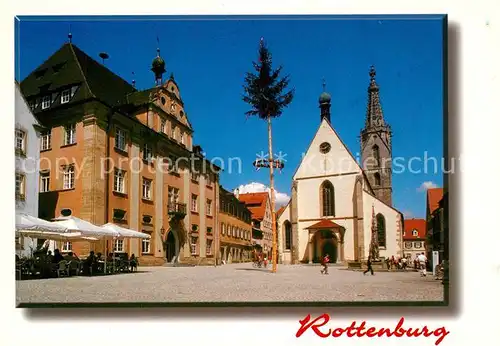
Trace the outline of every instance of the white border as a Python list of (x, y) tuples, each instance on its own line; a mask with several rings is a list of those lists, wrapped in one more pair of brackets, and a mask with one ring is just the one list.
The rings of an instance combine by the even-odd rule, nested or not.
[[(3, 326), (0, 338), (6, 346), (20, 343), (40, 346), (68, 343), (73, 346), (94, 344), (133, 345), (162, 345), (177, 340), (189, 346), (196, 343), (224, 345), (264, 343), (268, 345), (295, 344), (351, 344), (355, 342), (366, 343), (368, 339), (333, 339), (323, 340), (307, 333), (300, 339), (295, 338), (299, 318), (304, 316), (296, 314), (276, 321), (259, 319), (244, 321), (237, 315), (230, 320), (215, 319), (199, 321), (188, 321), (159, 319), (121, 320), (112, 317), (108, 319), (75, 321), (70, 318), (55, 320), (30, 319), (21, 309), (14, 310), (14, 278), (12, 249), (11, 232), (14, 228), (13, 183), (13, 150), (9, 151), (13, 144), (14, 112), (14, 91), (13, 50), (14, 44), (13, 17), (17, 14), (158, 14), (159, 10), (173, 14), (319, 14), (376, 14), (449, 13), (449, 22), (458, 23), (461, 34), (460, 57), (460, 96), (450, 101), (459, 103), (462, 115), (449, 121), (461, 121), (463, 154), (461, 187), (462, 206), (460, 215), (449, 215), (462, 220), (461, 248), (460, 252), (464, 301), (459, 316), (438, 319), (406, 317), (408, 323), (417, 325), (424, 323), (434, 327), (444, 324), (451, 333), (441, 345), (489, 344), (498, 344), (498, 322), (500, 283), (500, 258), (493, 246), (498, 247), (500, 231), (498, 224), (500, 186), (498, 182), (500, 163), (496, 159), (500, 126), (499, 97), (500, 74), (499, 33), (500, 23), (498, 1), (357, 1), (289, 1), (285, 3), (256, 0), (240, 4), (218, 1), (185, 1), (178, 2), (151, 0), (145, 2), (57, 1), (47, 3), (40, 1), (19, 1), (1, 4), (2, 70), (1, 76), (2, 104), (0, 138), (7, 153), (1, 173), (3, 180), (1, 217), (2, 225), (3, 282), (1, 286)], [(389, 342), (394, 345), (432, 345), (434, 340), (425, 339), (370, 339), (380, 344)], [(364, 317), (375, 324), (382, 325), (384, 318), (391, 326), (398, 318), (391, 317), (357, 316), (355, 313), (347, 318), (338, 318), (339, 326)], [(336, 309), (329, 311), (333, 316)]]

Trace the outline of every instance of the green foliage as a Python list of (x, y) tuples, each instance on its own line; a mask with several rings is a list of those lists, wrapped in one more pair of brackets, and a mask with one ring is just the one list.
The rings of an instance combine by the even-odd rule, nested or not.
[(289, 105), (293, 99), (294, 93), (294, 89), (286, 91), (290, 81), (289, 75), (281, 78), (282, 65), (273, 71), (272, 64), (272, 56), (262, 37), (260, 42), (259, 53), (259, 63), (253, 62), (253, 65), (256, 72), (247, 72), (245, 78), (243, 101), (249, 104), (252, 109), (245, 113), (248, 115), (256, 115), (263, 119), (270, 117), (279, 117), (282, 113), (283, 109)]

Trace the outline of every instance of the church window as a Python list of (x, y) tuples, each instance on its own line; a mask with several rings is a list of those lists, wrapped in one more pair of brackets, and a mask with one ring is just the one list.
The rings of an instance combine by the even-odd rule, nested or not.
[(285, 250), (290, 250), (291, 248), (291, 234), (292, 236), (291, 228), (291, 224), (289, 221), (285, 221), (284, 225), (285, 231)]
[(381, 178), (379, 173), (378, 172), (374, 174), (374, 185), (376, 186), (380, 186), (381, 184)]
[(321, 186), (321, 196), (322, 212), (322, 216), (335, 216), (335, 203), (334, 188), (331, 182), (329, 181), (325, 181)]
[(378, 243), (380, 247), (386, 247), (386, 226), (385, 217), (381, 214), (377, 214), (376, 219), (377, 223), (378, 235)]
[(372, 152), (375, 165), (378, 166), (380, 165), (380, 156), (379, 147), (376, 145), (375, 144), (372, 148)]

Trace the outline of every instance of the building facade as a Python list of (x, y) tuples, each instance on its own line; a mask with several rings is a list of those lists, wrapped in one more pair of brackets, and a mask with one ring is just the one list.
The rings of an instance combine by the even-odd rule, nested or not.
[(218, 183), (218, 167), (211, 165), (202, 153), (201, 147), (193, 144), (193, 132), (179, 88), (173, 76), (164, 81), (165, 63), (158, 52), (152, 63), (155, 87), (140, 91), (136, 89), (134, 81), (130, 84), (93, 59), (70, 42), (65, 44), (27, 77), (21, 84), (21, 89), (35, 114), (46, 130), (42, 135), (40, 176), (45, 182), (40, 191), (40, 217), (48, 219), (62, 215), (73, 215), (98, 225), (112, 222), (124, 227), (150, 234), (151, 240), (125, 239), (116, 241), (112, 244), (66, 243), (60, 245), (63, 251), (72, 251), (85, 256), (91, 249), (102, 252), (111, 251), (134, 254), (143, 265), (160, 265), (166, 262), (214, 263), (216, 250)]
[(245, 203), (245, 205), (250, 211), (252, 215), (252, 242), (259, 247), (266, 257), (270, 257), (272, 250), (272, 216), (270, 202), (270, 197), (268, 192), (259, 192), (255, 193), (236, 194), (239, 200)]
[(239, 201), (234, 194), (220, 187), (219, 194), (220, 205), (219, 214), (220, 246), (220, 258), (226, 263), (234, 263), (247, 262), (252, 260), (252, 233), (251, 212), (246, 208), (244, 203)]
[[(15, 83), (15, 198), (16, 212), (28, 214), (37, 217), (38, 213), (39, 169), (39, 162), (40, 152), (39, 147), (40, 127), (38, 122), (32, 113), (20, 90), (18, 83)], [(16, 236), (15, 240), (16, 248), (16, 254), (21, 257), (29, 257), (38, 246), (37, 239)]]
[[(447, 196), (444, 192), (443, 188), (433, 188), (427, 190), (426, 217), (426, 222), (427, 238), (426, 236), (427, 249), (426, 254), (432, 268), (438, 264), (444, 259), (445, 248), (447, 240), (445, 236), (445, 213), (447, 205)], [(439, 263), (437, 263), (433, 263), (433, 257), (432, 255), (433, 251), (438, 251), (439, 254)]]
[(427, 253), (426, 244), (427, 240), (426, 233), (426, 219), (406, 219), (404, 223), (404, 231), (403, 236), (404, 248), (404, 252), (403, 257), (407, 258), (411, 261), (415, 260), (418, 255), (422, 253)]
[[(375, 81), (375, 72), (372, 66), (370, 73), (370, 85), (368, 89), (368, 104), (366, 118), (366, 128), (362, 132), (362, 151), (365, 158), (375, 155), (379, 160), (371, 165), (367, 172), (362, 168), (334, 129), (330, 119), (330, 106), (331, 96), (324, 91), (320, 96), (320, 125), (308, 149), (292, 179), (291, 200), (278, 218), (280, 246), (280, 259), (283, 263), (318, 262), (328, 252), (332, 262), (363, 261), (368, 257), (373, 234), (378, 247), (378, 257), (402, 256), (403, 247), (402, 241), (403, 223), (402, 214), (391, 206), (392, 190), (389, 185), (390, 181), (390, 166), (379, 167), (382, 156), (388, 158), (390, 154), (390, 144), (383, 155), (380, 146), (390, 143), (389, 131), (383, 136), (374, 130), (373, 126), (380, 126), (387, 130), (378, 97), (378, 87)], [(377, 180), (373, 184), (381, 189), (374, 190), (371, 182), (373, 178)], [(380, 150), (378, 154), (371, 149), (378, 145)], [(386, 175), (385, 182), (382, 185), (382, 175)], [(380, 142), (379, 135), (384, 142)], [(378, 179), (380, 174), (380, 185)]]

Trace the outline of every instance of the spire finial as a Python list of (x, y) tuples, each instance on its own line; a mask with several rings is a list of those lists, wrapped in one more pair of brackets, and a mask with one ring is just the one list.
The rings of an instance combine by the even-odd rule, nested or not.
[(371, 65), (369, 74), (370, 76), (371, 82), (374, 82), (375, 81), (376, 71), (374, 65)]
[(135, 74), (136, 73), (132, 72), (132, 77), (133, 77), (132, 81), (132, 85), (135, 89), (136, 80), (135, 79)]
[(160, 45), (159, 36), (157, 36), (157, 56), (160, 57)]
[(323, 92), (326, 92), (326, 81), (324, 77), (323, 78), (322, 80)]
[(69, 43), (72, 43), (72, 37), (71, 28), (71, 24), (69, 24), (69, 30), (68, 35)]

